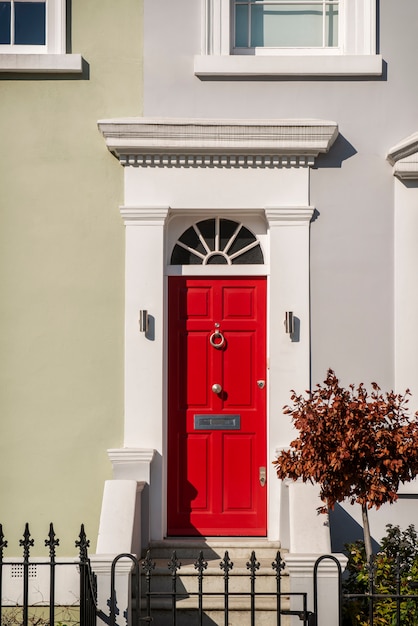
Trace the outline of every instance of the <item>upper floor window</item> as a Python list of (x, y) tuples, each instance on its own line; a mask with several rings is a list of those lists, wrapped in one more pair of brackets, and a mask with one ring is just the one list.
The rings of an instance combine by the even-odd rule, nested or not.
[(82, 72), (82, 59), (80, 54), (66, 54), (66, 0), (0, 0), (0, 72), (48, 72), (57, 73)]
[(376, 49), (377, 13), (377, 0), (202, 0), (202, 43), (201, 54), (194, 57), (194, 73), (202, 79), (235, 77), (314, 76), (378, 76), (382, 74), (382, 58)]
[(12, 1), (4, 1), (0, 2), (0, 44), (15, 45), (45, 45), (46, 37), (46, 18), (46, 1), (23, 1), (16, 0)]
[(31, 54), (65, 54), (65, 0), (0, 0), (0, 53)]
[(233, 0), (233, 20), (234, 42), (233, 47), (236, 51), (260, 47), (280, 48), (291, 47), (325, 48), (338, 46), (339, 0), (314, 0), (302, 2), (298, 0)]

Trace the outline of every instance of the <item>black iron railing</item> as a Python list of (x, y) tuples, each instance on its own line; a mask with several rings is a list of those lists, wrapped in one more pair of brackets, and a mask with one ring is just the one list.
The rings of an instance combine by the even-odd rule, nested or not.
[[(94, 626), (96, 622), (97, 587), (95, 575), (92, 571), (88, 554), (89, 543), (82, 524), (78, 540), (74, 543), (79, 549), (79, 558), (72, 561), (56, 560), (56, 549), (59, 545), (59, 540), (56, 536), (52, 523), (49, 529), (48, 538), (44, 541), (49, 553), (46, 559), (32, 559), (30, 553), (34, 543), (29, 528), (29, 523), (25, 525), (23, 537), (19, 542), (24, 557), (18, 560), (5, 559), (4, 553), (8, 545), (3, 533), (2, 525), (0, 525), (0, 624), (18, 624), (22, 626), (28, 626), (33, 623), (54, 625), (62, 620), (57, 618), (56, 590), (57, 586), (57, 568), (77, 568), (79, 577), (79, 591), (80, 597), (68, 608), (75, 609), (73, 619), (79, 626)], [(30, 603), (30, 588), (34, 572), (38, 568), (47, 568), (48, 572), (48, 600), (42, 594), (43, 600), (35, 606)], [(21, 589), (18, 602), (12, 602), (4, 596), (5, 573), (12, 572), (16, 567), (21, 581)], [(20, 608), (20, 616), (11, 618), (11, 612), (16, 613), (16, 608)], [(37, 617), (29, 614), (38, 611)]]
[(314, 609), (311, 626), (320, 626), (320, 616), (318, 612), (318, 576), (320, 564), (328, 559), (334, 562), (337, 570), (338, 582), (338, 621), (336, 626), (353, 626), (366, 623), (370, 626), (416, 626), (418, 622), (418, 596), (412, 591), (418, 588), (418, 582), (410, 580), (409, 585), (410, 593), (401, 593), (401, 576), (402, 564), (398, 556), (393, 572), (393, 580), (387, 584), (384, 593), (379, 593), (376, 589), (376, 572), (373, 559), (368, 569), (367, 591), (360, 593), (343, 593), (343, 572), (339, 561), (334, 555), (323, 555), (317, 559), (314, 568)]
[[(401, 593), (401, 564), (399, 560), (394, 570), (394, 581), (386, 593), (376, 593), (374, 568), (370, 568), (369, 586), (366, 593), (344, 593), (340, 561), (333, 555), (323, 555), (317, 560), (313, 569), (313, 611), (308, 610), (308, 593), (283, 591), (282, 584), (285, 564), (279, 551), (271, 563), (269, 592), (265, 587), (265, 567), (261, 568), (254, 551), (250, 555), (244, 569), (235, 567), (227, 550), (219, 563), (211, 559), (211, 568), (202, 551), (183, 569), (175, 551), (166, 563), (166, 572), (158, 570), (149, 550), (142, 561), (128, 553), (118, 555), (113, 561), (110, 572), (110, 589), (103, 590), (101, 596), (108, 598), (108, 615), (97, 608), (97, 583), (88, 554), (89, 543), (82, 524), (79, 536), (75, 544), (79, 551), (78, 559), (64, 561), (55, 557), (59, 541), (51, 523), (45, 545), (48, 550), (48, 558), (32, 559), (31, 553), (34, 543), (27, 523), (19, 545), (22, 550), (22, 557), (14, 560), (5, 558), (4, 554), (8, 546), (0, 523), (0, 625), (18, 624), (22, 626), (45, 625), (53, 626), (63, 620), (57, 614), (57, 581), (63, 567), (68, 566), (79, 578), (79, 596), (71, 606), (76, 608), (73, 623), (82, 626), (95, 626), (99, 619), (111, 626), (141, 626), (146, 623), (161, 623), (165, 626), (181, 626), (185, 610), (193, 612), (193, 624), (204, 626), (208, 611), (215, 610), (225, 626), (229, 624), (237, 605), (248, 614), (251, 626), (256, 626), (260, 611), (269, 610), (271, 625), (282, 626), (283, 616), (294, 616), (304, 626), (318, 626), (322, 622), (318, 607), (320, 564), (327, 560), (335, 563), (337, 586), (335, 626), (350, 626), (354, 623), (344, 610), (352, 603), (360, 604), (369, 626), (382, 625), (395, 626), (416, 625), (412, 616), (418, 615), (418, 582), (410, 580), (408, 593)], [(130, 605), (122, 613), (117, 606), (116, 589), (116, 569), (121, 559), (132, 561), (129, 573)], [(41, 597), (42, 617), (35, 619), (31, 613), (34, 609), (31, 599), (33, 568), (46, 568), (47, 592)], [(15, 565), (19, 569), (19, 601), (12, 606), (10, 599), (4, 598), (5, 579)], [(195, 579), (190, 591), (184, 588), (182, 576)], [(216, 591), (210, 583), (217, 568), (220, 575)], [(383, 621), (378, 607), (390, 608), (386, 613), (388, 622)], [(19, 607), (19, 619), (10, 620), (8, 615)], [(160, 582), (165, 572), (168, 583), (163, 587)], [(411, 606), (411, 620), (405, 611)], [(236, 583), (240, 579), (239, 591)], [(161, 611), (165, 616), (161, 622)]]
[[(162, 617), (154, 617), (164, 605), (164, 626), (181, 626), (180, 616), (182, 600), (194, 598), (194, 608), (187, 608), (188, 612), (194, 611), (194, 623), (198, 626), (203, 626), (205, 613), (211, 608), (211, 601), (215, 599), (218, 601), (217, 611), (222, 613), (225, 626), (229, 625), (232, 611), (231, 601), (238, 599), (248, 601), (245, 610), (249, 612), (251, 626), (256, 626), (258, 613), (266, 608), (258, 608), (257, 600), (271, 598), (273, 605), (270, 609), (272, 624), (282, 625), (282, 615), (296, 615), (304, 626), (311, 626), (313, 615), (308, 609), (307, 593), (282, 591), (282, 578), (285, 565), (279, 551), (271, 564), (275, 581), (275, 590), (266, 592), (257, 585), (260, 566), (254, 550), (245, 566), (248, 571), (246, 591), (231, 591), (234, 574), (234, 565), (227, 550), (219, 564), (223, 579), (222, 590), (210, 591), (205, 587), (209, 577), (207, 570), (208, 564), (201, 551), (194, 563), (195, 576), (197, 580), (197, 591), (185, 591), (181, 584), (181, 564), (175, 551), (167, 564), (167, 574), (170, 581), (169, 590), (156, 590), (154, 585), (161, 577), (161, 571), (155, 572), (155, 563), (149, 550), (144, 560), (135, 565), (141, 567), (143, 579), (142, 588), (142, 607), (136, 616), (138, 623), (157, 621)], [(284, 604), (288, 605), (290, 600), (299, 601), (300, 609), (283, 608)], [(110, 626), (115, 626), (115, 615), (113, 611)], [(139, 607), (139, 600), (134, 603)]]

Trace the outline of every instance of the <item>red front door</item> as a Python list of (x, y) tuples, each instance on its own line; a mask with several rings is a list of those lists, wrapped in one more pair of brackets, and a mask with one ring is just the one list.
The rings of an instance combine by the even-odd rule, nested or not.
[(266, 536), (266, 387), (266, 278), (260, 277), (242, 279), (169, 277), (169, 334), (168, 503), (168, 535), (232, 536), (231, 535)]

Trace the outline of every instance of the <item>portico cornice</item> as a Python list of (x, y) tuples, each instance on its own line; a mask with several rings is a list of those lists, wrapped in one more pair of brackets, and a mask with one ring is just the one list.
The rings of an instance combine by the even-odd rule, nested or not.
[(394, 175), (401, 179), (418, 179), (418, 133), (414, 133), (406, 138), (390, 149), (387, 155), (387, 159), (392, 166)]
[(328, 152), (338, 134), (338, 125), (334, 122), (315, 120), (211, 120), (188, 119), (124, 118), (98, 121), (98, 126), (104, 137), (108, 148), (120, 161), (123, 165), (162, 167), (275, 167), (312, 166), (317, 155)]

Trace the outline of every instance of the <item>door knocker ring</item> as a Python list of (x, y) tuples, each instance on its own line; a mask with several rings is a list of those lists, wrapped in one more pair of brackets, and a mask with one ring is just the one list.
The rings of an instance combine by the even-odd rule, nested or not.
[(221, 349), (224, 345), (225, 343), (225, 339), (222, 333), (218, 330), (216, 330), (211, 334), (210, 339), (210, 343), (213, 347), (217, 349)]

